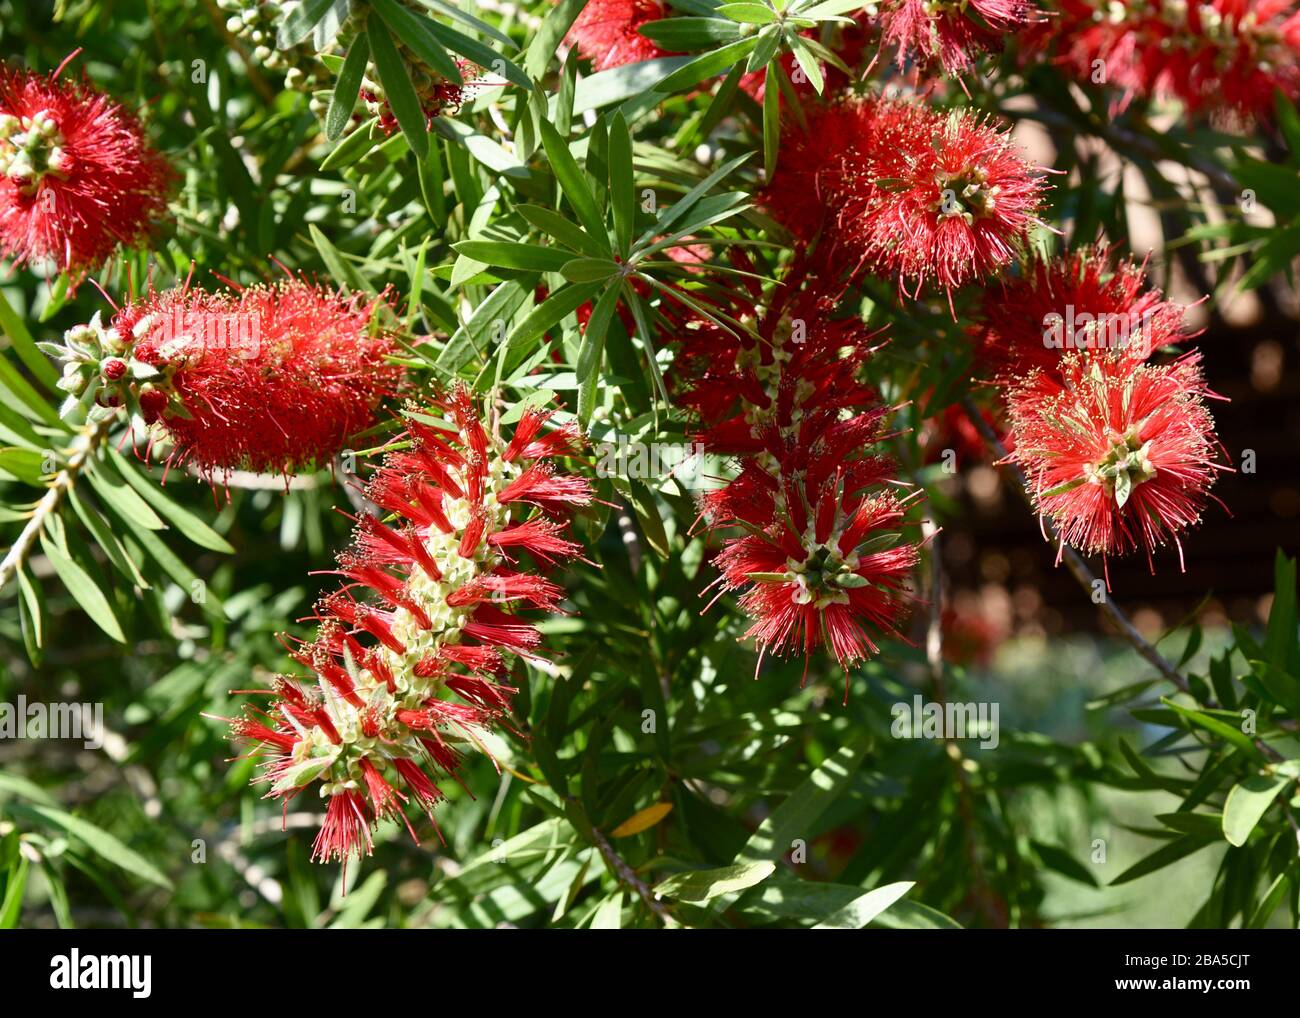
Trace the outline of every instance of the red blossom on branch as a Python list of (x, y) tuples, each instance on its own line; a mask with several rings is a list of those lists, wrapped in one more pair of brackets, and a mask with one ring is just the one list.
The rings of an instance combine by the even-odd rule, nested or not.
[(735, 478), (700, 497), (701, 514), (711, 532), (747, 531), (744, 536), (728, 538), (716, 559), (722, 590), (740, 593), (739, 605), (752, 621), (743, 638), (755, 640), (762, 653), (802, 654), (807, 662), (818, 648), (827, 647), (845, 669), (879, 649), (877, 638), (894, 635), (911, 599), (906, 580), (919, 555), (899, 531), (903, 506), (893, 494), (876, 490), (894, 474), (893, 461), (872, 449), (883, 437), (887, 409), (859, 376), (879, 337), (854, 316), (837, 314), (839, 293), (806, 276), (802, 261), (789, 270), (783, 282), (766, 294), (753, 280), (732, 293), (726, 314), (743, 328), (725, 328), (700, 316), (690, 316), (673, 334), (681, 344), (671, 377), (680, 401), (699, 421), (693, 437), (710, 451), (741, 456)]
[(1076, 352), (1065, 355), (1056, 371), (1035, 368), (1010, 389), (1007, 396), (1015, 448), (1010, 457), (1023, 468), (1036, 511), (1052, 520), (1064, 543), (1087, 553), (1120, 556), (1140, 548), (1151, 564), (1154, 550), (1172, 540), (1183, 557), (1178, 535), (1199, 521), (1218, 471), (1227, 468), (1217, 461), (1214, 422), (1205, 400), (1214, 396), (1204, 381), (1198, 354), (1189, 353), (1166, 365), (1152, 365), (1110, 353)]
[[(571, 425), (552, 426), (552, 412), (530, 408), (507, 437), (483, 418), (468, 391), (460, 388), (408, 421), (409, 430), (387, 455), (365, 492), (385, 515), (361, 517), (352, 548), (338, 557), (343, 586), (317, 603), (317, 637), (294, 651), (293, 658), (312, 673), (311, 681), (281, 676), (267, 711), (252, 709), (231, 724), (235, 736), (256, 744), (269, 794), (287, 801), (314, 786), (329, 805), (313, 854), (318, 861), (343, 860), (372, 852), (371, 830), (384, 818), (400, 819), (417, 836), (404, 807), (410, 804), (433, 821), (432, 810), (445, 796), (438, 782), (459, 779), (466, 749), (487, 750), (487, 734), (505, 721), (514, 690), (502, 682), (510, 656), (538, 657), (543, 638), (523, 610), (556, 613), (563, 591), (522, 558), (525, 553), (542, 566), (578, 555), (580, 547), (563, 535), (571, 513), (591, 500), (586, 480), (556, 472), (552, 459), (576, 452), (581, 437)], [(445, 418), (445, 426), (427, 423), (432, 414)]]
[(0, 253), (18, 264), (44, 265), (51, 272), (68, 272), (75, 280), (102, 265), (119, 246), (133, 247), (142, 243), (167, 217), (167, 202), (174, 174), (165, 158), (150, 145), (135, 114), (87, 83), (60, 80), (58, 71), (46, 76), (0, 64)]
[(993, 276), (1019, 256), (1036, 226), (1045, 188), (1044, 177), (1019, 154), (1006, 132), (964, 111), (940, 112), (917, 103), (859, 98), (809, 110), (806, 130), (793, 123), (783, 129), (779, 172), (762, 194), (762, 204), (802, 242), (811, 242), (819, 235), (827, 264), (857, 273), (865, 268), (880, 276), (896, 278), (902, 291), (916, 295), (931, 282), (947, 291)]
[(376, 424), (379, 401), (397, 392), (402, 369), (386, 359), (397, 350), (392, 334), (377, 319), (385, 299), (342, 293), (296, 277), (273, 284), (212, 292), (188, 285), (148, 295), (121, 308), (106, 329), (97, 320), (69, 332), (67, 339), (112, 359), (129, 358), (139, 366), (128, 374), (103, 373), (108, 386), (99, 401), (116, 405), (124, 400), (171, 439), (173, 463), (192, 463), (206, 475), (220, 477), (238, 469), (285, 474), (333, 459), (350, 437)]

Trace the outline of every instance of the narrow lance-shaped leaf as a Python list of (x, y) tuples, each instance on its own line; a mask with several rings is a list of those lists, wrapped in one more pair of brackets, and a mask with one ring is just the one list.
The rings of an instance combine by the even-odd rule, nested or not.
[(407, 69), (402, 60), (385, 25), (377, 13), (372, 11), (367, 23), (367, 30), (377, 72), (386, 96), (405, 138), (417, 157), (423, 159), (427, 153), (428, 143), (425, 115)]

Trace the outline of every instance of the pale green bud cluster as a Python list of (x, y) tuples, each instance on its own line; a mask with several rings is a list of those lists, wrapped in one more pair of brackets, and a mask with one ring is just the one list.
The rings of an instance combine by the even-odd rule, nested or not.
[(52, 114), (43, 110), (28, 117), (0, 113), (0, 173), (10, 179), (26, 194), (33, 194), (47, 175), (64, 178), (71, 167), (71, 159), (64, 147), (64, 139)]

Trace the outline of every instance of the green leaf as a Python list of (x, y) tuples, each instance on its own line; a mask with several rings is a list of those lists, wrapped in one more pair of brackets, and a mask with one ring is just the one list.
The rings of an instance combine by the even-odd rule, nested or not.
[(305, 41), (333, 4), (334, 0), (303, 0), (303, 2), (291, 6), (285, 5), (287, 12), (278, 29), (276, 43), (278, 50), (288, 50)]
[(1037, 841), (1031, 840), (1030, 845), (1046, 867), (1070, 879), (1090, 887), (1096, 887), (1100, 885), (1092, 872), (1067, 851), (1059, 847)]
[(1258, 929), (1265, 928), (1274, 912), (1289, 895), (1294, 885), (1295, 863), (1278, 875), (1259, 901), (1245, 928)]
[(522, 348), (532, 343), (585, 303), (593, 299), (603, 289), (600, 283), (567, 285), (551, 294), (539, 305), (514, 330), (508, 340), (511, 349)]
[(1289, 150), (1293, 157), (1300, 156), (1300, 116), (1295, 105), (1282, 90), (1278, 89), (1275, 93), (1275, 103), (1276, 119), (1283, 132)]
[(666, 77), (656, 85), (654, 90), (660, 92), (671, 92), (694, 86), (705, 79), (713, 77), (727, 70), (753, 52), (759, 41), (757, 36), (750, 36), (693, 59)]
[(639, 34), (653, 41), (663, 50), (684, 52), (699, 50), (717, 43), (730, 43), (740, 38), (740, 29), (736, 21), (721, 18), (701, 17), (678, 17), (661, 19), (641, 25), (637, 30)]
[(350, 46), (341, 71), (337, 78), (325, 119), (326, 136), (329, 141), (336, 141), (342, 137), (344, 130), (349, 122), (356, 103), (366, 66), (369, 60), (369, 42), (365, 31), (359, 33)]
[(765, 180), (770, 182), (775, 175), (779, 152), (780, 128), (780, 91), (776, 75), (781, 74), (778, 63), (774, 60), (768, 63), (765, 74), (765, 88), (763, 106), (763, 143)]
[(449, 339), (438, 356), (436, 365), (450, 372), (457, 372), (477, 355), (483, 359), (491, 342), (499, 337), (505, 339), (505, 329), (531, 292), (516, 280), (509, 280), (494, 288), (491, 292)]
[(27, 881), (29, 863), (26, 856), (20, 856), (17, 867), (8, 876), (4, 900), (0, 904), (0, 929), (13, 929), (17, 927)]
[(532, 81), (517, 65), (490, 47), (456, 30), (435, 21), (428, 21), (425, 26), (428, 32), (447, 48), (467, 58), (474, 63), (496, 74), (503, 76), (512, 83), (526, 90), (531, 89)]
[(575, 89), (573, 113), (577, 114), (615, 104), (627, 99), (644, 95), (671, 74), (692, 60), (689, 56), (663, 57), (620, 66), (596, 73), (579, 81)]
[(1258, 757), (1262, 755), (1252, 739), (1238, 728), (1203, 711), (1185, 707), (1167, 697), (1162, 697), (1161, 701), (1193, 724), (1217, 735), (1253, 756)]
[(191, 542), (204, 548), (226, 554), (234, 554), (233, 546), (190, 511), (174, 501), (150, 478), (141, 474), (117, 450), (109, 448), (109, 455), (118, 472), (137, 493)]
[(193, 593), (198, 585), (202, 585), (205, 595), (199, 603), (202, 611), (210, 617), (216, 619), (224, 619), (224, 610), (223, 603), (175, 553), (152, 531), (142, 530), (133, 535), (147, 555), (183, 590)]
[(455, 84), (463, 84), (463, 77), (454, 59), (450, 57), (443, 46), (430, 31), (431, 20), (403, 7), (394, 0), (371, 0), (375, 10), (399, 40), (433, 71)]
[(1249, 836), (1280, 791), (1289, 784), (1292, 779), (1275, 775), (1255, 775), (1231, 787), (1225, 802), (1222, 823), (1223, 836), (1230, 844), (1239, 847), (1245, 844)]
[(341, 253), (315, 224), (309, 224), (308, 231), (313, 243), (325, 264), (337, 282), (346, 288), (375, 295), (374, 288), (351, 263), (346, 260)]
[(586, 5), (586, 0), (562, 0), (547, 12), (541, 25), (534, 35), (524, 60), (524, 70), (534, 79), (541, 78), (578, 15)]
[(728, 176), (749, 159), (751, 154), (745, 153), (718, 167), (664, 212), (660, 220), (644, 232), (638, 242), (647, 242), (658, 236), (666, 234), (693, 209), (703, 196), (718, 182)]
[(581, 283), (607, 280), (619, 272), (620, 266), (615, 262), (608, 259), (598, 258), (576, 258), (565, 263), (561, 268), (561, 274), (566, 281)]
[(24, 637), (28, 645), (29, 658), (38, 657), (41, 649), (44, 645), (44, 601), (40, 590), (27, 576), (25, 570), (19, 568), (15, 573), (19, 584), (21, 596), (20, 606), (22, 610), (20, 621), (23, 625)]
[(775, 871), (775, 864), (769, 860), (734, 864), (716, 869), (684, 872), (669, 877), (654, 887), (655, 892), (665, 897), (688, 901), (707, 901), (725, 894), (741, 891), (759, 884)]
[(82, 474), (102, 500), (127, 523), (148, 530), (166, 530), (166, 524), (134, 490), (108, 464), (101, 460)]
[(598, 205), (582, 170), (574, 158), (567, 143), (547, 120), (542, 120), (539, 125), (545, 151), (562, 192), (588, 234), (601, 248), (603, 253), (610, 253), (604, 217)]
[(545, 272), (558, 272), (573, 258), (568, 252), (538, 245), (501, 241), (466, 240), (455, 243), (451, 246), (460, 254), (488, 265), (512, 269)]
[(41, 534), (41, 546), (64, 586), (91, 619), (111, 638), (120, 643), (126, 643), (125, 635), (108, 599), (88, 573), (75, 561)]
[(374, 62), (383, 89), (404, 136), (417, 158), (425, 159), (428, 149), (426, 118), (408, 72), (385, 25), (377, 13), (373, 10), (366, 24)]
[(55, 807), (37, 804), (11, 804), (8, 808), (12, 811), (37, 817), (61, 829), (74, 838), (80, 841), (106, 861), (138, 877), (167, 890), (172, 890), (172, 882), (152, 864), (111, 834), (91, 823)]
[(865, 734), (854, 734), (836, 752), (826, 758), (793, 793), (762, 822), (736, 858), (737, 862), (765, 859), (775, 860), (787, 853), (796, 838), (809, 838), (816, 821), (847, 787), (867, 750), (868, 738)]
[(344, 138), (320, 163), (320, 170), (324, 171), (344, 168), (355, 163), (374, 147), (374, 140), (371, 133), (378, 121), (378, 117), (372, 117), (364, 122)]
[(493, 39), (502, 45), (511, 46), (515, 45), (514, 41), (508, 36), (489, 23), (468, 13), (460, 6), (438, 0), (423, 0), (427, 5), (441, 12), (454, 20), (458, 20), (476, 31)]
[(610, 126), (609, 149), (609, 189), (612, 207), (617, 251), (626, 259), (630, 252), (635, 220), (635, 189), (632, 139), (625, 119), (620, 109), (615, 115)]
[(870, 923), (879, 915), (888, 909), (914, 886), (914, 881), (903, 881), (882, 886), (864, 894), (829, 917), (816, 925), (813, 929), (861, 929)]
[(48, 358), (41, 353), (30, 332), (0, 290), (0, 329), (9, 339), (15, 353), (32, 374), (46, 389), (53, 390), (59, 380), (59, 373)]
[(109, 560), (129, 582), (146, 590), (150, 586), (141, 574), (119, 539), (113, 532), (110, 523), (92, 506), (85, 503), (78, 495), (75, 486), (67, 493), (67, 498), (74, 511)]
[(519, 205), (514, 208), (529, 224), (541, 230), (570, 249), (581, 252), (593, 257), (602, 257), (605, 253), (600, 245), (590, 238), (588, 234), (567, 218), (545, 207), (533, 205)]
[(576, 369), (579, 385), (578, 418), (584, 428), (590, 420), (604, 351), (605, 335), (619, 298), (620, 289), (619, 285), (610, 285), (600, 297), (584, 329)]
[(623, 900), (623, 893), (619, 891), (604, 900), (599, 906), (593, 916), (589, 929), (621, 929), (621, 916)]
[(880, 926), (893, 929), (961, 929), (960, 924), (942, 912), (918, 902), (900, 900), (874, 920)]
[(716, 8), (718, 14), (734, 21), (747, 24), (766, 25), (776, 23), (776, 14), (772, 9), (759, 3), (747, 2), (735, 2), (722, 5)]
[(1297, 633), (1298, 622), (1297, 605), (1297, 559), (1289, 559), (1279, 548), (1275, 556), (1274, 599), (1270, 610), (1263, 650), (1265, 660), (1280, 669), (1295, 675), (1300, 669), (1296, 667), (1300, 660), (1300, 640)]
[(1118, 886), (1155, 872), (1215, 843), (1214, 839), (1207, 838), (1201, 835), (1186, 835), (1163, 846), (1148, 856), (1131, 866), (1112, 881), (1109, 886)]
[(798, 64), (818, 94), (822, 94), (825, 83), (820, 64), (810, 49), (798, 35), (791, 39), (791, 48)]

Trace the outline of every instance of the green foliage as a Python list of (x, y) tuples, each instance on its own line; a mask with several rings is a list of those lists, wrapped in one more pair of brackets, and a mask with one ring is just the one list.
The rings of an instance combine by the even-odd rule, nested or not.
[[(1239, 628), (1226, 640), (1190, 626), (1177, 690), (1124, 649), (1127, 685), (1097, 690), (1090, 717), (1064, 733), (1009, 717), (994, 752), (966, 740), (897, 738), (892, 704), (1016, 696), (976, 670), (926, 658), (922, 607), (914, 647), (899, 642), (847, 677), (825, 662), (757, 661), (732, 597), (701, 615), (712, 573), (691, 490), (676, 478), (598, 477), (599, 505), (577, 523), (590, 559), (563, 575), (573, 614), (544, 626), (555, 664), (515, 663), (516, 730), (494, 747), (500, 767), (476, 758), (438, 815), (441, 836), (417, 846), (392, 822), (380, 827), (374, 857), (342, 874), (308, 862), (320, 804), (294, 801), (285, 822), (249, 783), (255, 763), (232, 757), (223, 724), (269, 674), (294, 670), (276, 633), (305, 634), (319, 578), (348, 538), (349, 477), (326, 464), (293, 480), (243, 477), (221, 490), (149, 458), (116, 418), (64, 403), (45, 343), (108, 307), (94, 288), (26, 272), (0, 282), (0, 524), (14, 564), (0, 568), (0, 699), (103, 705), (100, 746), (21, 739), (0, 741), (0, 925), (752, 927), (909, 928), (1070, 923), (1060, 888), (1081, 889), (1097, 914), (1120, 905), (1124, 886), (1202, 852), (1219, 860), (1192, 924), (1258, 926), (1300, 921), (1295, 821), (1300, 681), (1295, 562), (1279, 555), (1272, 612), (1263, 635)], [(791, 250), (753, 197), (779, 166), (780, 97), (794, 98), (784, 53), (819, 93), (829, 67), (847, 71), (824, 38), (857, 4), (832, 0), (727, 4), (690, 0), (643, 33), (679, 55), (580, 76), (576, 55), (557, 55), (581, 2), (498, 4), (474, 14), (452, 4), (307, 0), (281, 23), (279, 44), (325, 51), (330, 88), (311, 98), (290, 91), (231, 40), (207, 3), (71, 0), (50, 11), (0, 0), (4, 58), (52, 68), (75, 47), (98, 86), (140, 105), (151, 135), (179, 168), (173, 223), (151, 252), (126, 253), (102, 279), (110, 297), (214, 274), (249, 283), (281, 263), (362, 292), (391, 294), (406, 367), (417, 388), (463, 381), (493, 401), (509, 424), (528, 406), (556, 400), (593, 440), (680, 446), (689, 423), (670, 397), (662, 343), (668, 295), (729, 331), (751, 330), (711, 300), (731, 287), (777, 277)], [(1164, 241), (1223, 269), (1246, 258), (1245, 288), (1286, 272), (1300, 247), (1295, 109), (1279, 108), (1291, 162), (1262, 162), (1237, 140), (1180, 124), (1156, 133), (1141, 102), (1112, 119), (1102, 90), (1069, 88), (1050, 67), (1015, 73), (1008, 56), (1003, 75), (970, 83), (970, 104), (1044, 126), (1062, 153), (1050, 217), (1076, 243), (1130, 237), (1126, 198), (1094, 171), (1098, 139), (1141, 173), (1163, 218)], [(861, 313), (894, 337), (869, 367), (872, 384), (900, 408), (890, 449), (922, 488), (939, 478), (920, 441), (921, 426), (971, 391), (963, 300), (897, 309), (892, 285), (867, 283)], [(1217, 221), (1180, 197), (1156, 164), (1200, 164), (1253, 190), (1280, 226)], [(1134, 833), (1158, 846), (1121, 871), (1094, 844), (1112, 791), (1141, 796), (1152, 818)], [(425, 118), (406, 54), (454, 80), (459, 56), (489, 72), (458, 112)], [(375, 71), (399, 125), (390, 135), (357, 105), (364, 76)], [(960, 508), (935, 487), (910, 521), (959, 522)], [(390, 437), (394, 422), (352, 441), (363, 461)], [(708, 274), (668, 253), (685, 246), (711, 253)], [(762, 70), (768, 87), (760, 105), (739, 84)], [(745, 249), (752, 273), (716, 255)]]

